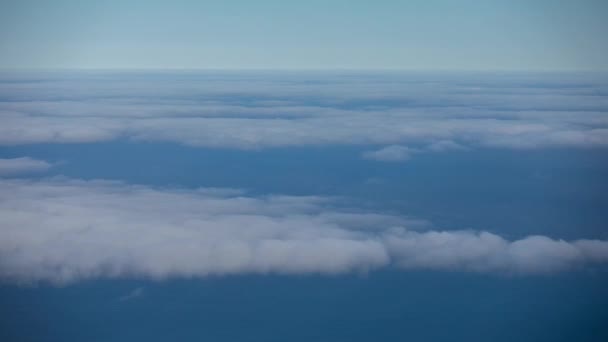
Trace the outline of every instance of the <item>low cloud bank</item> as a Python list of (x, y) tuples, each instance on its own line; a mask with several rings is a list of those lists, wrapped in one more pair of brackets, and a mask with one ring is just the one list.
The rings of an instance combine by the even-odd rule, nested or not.
[(260, 274), (337, 274), (349, 272), (364, 272), (381, 268), (450, 270), (515, 274), (538, 274), (572, 270), (589, 266), (608, 263), (608, 241), (598, 240), (562, 241), (543, 236), (533, 236), (512, 242), (489, 232), (421, 230), (417, 222), (394, 216), (336, 209), (331, 199), (319, 197), (294, 197), (288, 196), (248, 197), (234, 190), (210, 189), (188, 190), (160, 189), (113, 182), (58, 179), (37, 181), (0, 179), (0, 280), (11, 282), (24, 283), (41, 281), (62, 284), (89, 278), (143, 277), (156, 279), (251, 273)]

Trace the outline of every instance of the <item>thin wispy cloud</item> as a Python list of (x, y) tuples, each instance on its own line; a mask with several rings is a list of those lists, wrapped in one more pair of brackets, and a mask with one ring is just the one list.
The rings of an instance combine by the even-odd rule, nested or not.
[(136, 288), (127, 294), (118, 298), (119, 301), (128, 301), (136, 299), (142, 297), (144, 294), (144, 289), (143, 287), (140, 287)]
[(11, 176), (20, 175), (43, 172), (47, 170), (53, 166), (49, 163), (43, 160), (39, 160), (28, 157), (19, 157), (17, 158), (0, 158), (0, 176)]
[(449, 140), (440, 140), (429, 144), (429, 145), (417, 148), (413, 148), (401, 145), (391, 145), (380, 148), (376, 150), (369, 150), (362, 153), (362, 158), (372, 160), (383, 162), (406, 162), (412, 158), (417, 154), (442, 152), (465, 151), (469, 149), (462, 145)]
[(395, 145), (391, 145), (374, 151), (368, 151), (363, 153), (363, 158), (373, 160), (389, 162), (403, 162), (409, 160), (416, 151), (406, 146)]

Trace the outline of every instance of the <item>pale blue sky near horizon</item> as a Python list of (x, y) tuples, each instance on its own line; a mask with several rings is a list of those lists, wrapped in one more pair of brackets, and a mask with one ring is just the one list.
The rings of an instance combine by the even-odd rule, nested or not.
[(420, 70), (608, 70), (608, 38), (607, 2), (590, 0), (578, 1), (444, 1), (259, 1), (81, 1), (67, 0), (53, 1), (26, 0), (22, 1), (0, 1), (0, 69), (27, 68), (174, 69), (397, 69)]

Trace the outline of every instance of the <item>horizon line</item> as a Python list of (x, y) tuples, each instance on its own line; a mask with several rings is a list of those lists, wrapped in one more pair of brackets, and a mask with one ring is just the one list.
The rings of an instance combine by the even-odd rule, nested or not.
[(0, 72), (28, 72), (33, 71), (38, 72), (85, 71), (111, 72), (115, 71), (124, 72), (184, 72), (203, 71), (270, 72), (421, 72), (430, 73), (437, 72), (458, 73), (462, 72), (483, 73), (508, 72), (521, 73), (608, 73), (608, 69), (577, 69), (571, 68), (567, 69), (515, 68), (496, 68), (492, 69), (488, 68), (476, 69), (432, 68), (397, 68), (389, 67), (367, 68), (335, 67), (310, 67), (297, 68), (277, 67), (273, 68), (259, 67), (245, 67), (241, 68), (231, 67), (0, 67)]

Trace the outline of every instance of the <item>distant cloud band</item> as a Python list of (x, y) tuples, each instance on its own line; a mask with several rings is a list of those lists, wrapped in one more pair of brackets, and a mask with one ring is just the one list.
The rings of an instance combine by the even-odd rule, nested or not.
[(65, 73), (0, 74), (0, 146), (39, 143), (83, 143), (120, 139), (171, 142), (195, 146), (245, 149), (336, 144), (375, 145), (425, 145), (440, 150), (469, 147), (533, 148), (556, 147), (608, 147), (608, 101), (606, 76), (582, 74), (464, 74), (439, 76), (431, 74), (312, 74), (303, 73), (289, 74), (255, 73), (238, 75), (207, 72), (142, 74), (138, 73), (69, 72)]

